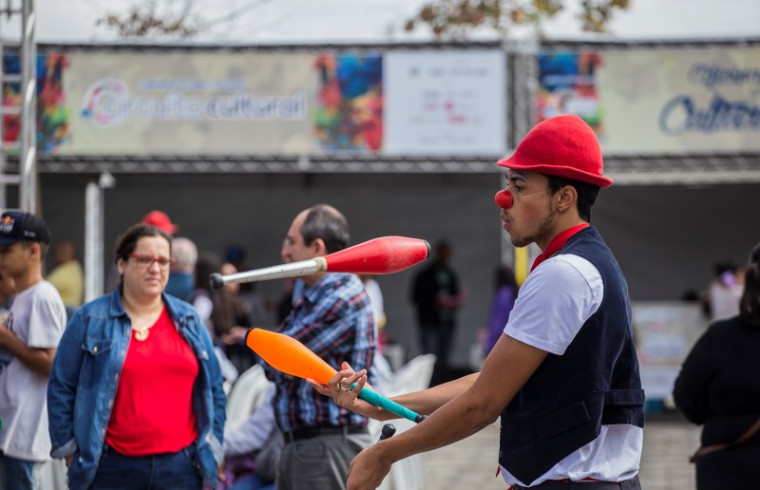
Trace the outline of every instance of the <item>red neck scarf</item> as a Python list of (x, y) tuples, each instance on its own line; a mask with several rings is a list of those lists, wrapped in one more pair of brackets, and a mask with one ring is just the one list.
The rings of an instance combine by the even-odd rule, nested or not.
[(571, 237), (582, 230), (590, 226), (589, 223), (582, 223), (561, 232), (554, 237), (544, 252), (538, 255), (531, 268), (531, 272), (540, 264), (560, 250)]

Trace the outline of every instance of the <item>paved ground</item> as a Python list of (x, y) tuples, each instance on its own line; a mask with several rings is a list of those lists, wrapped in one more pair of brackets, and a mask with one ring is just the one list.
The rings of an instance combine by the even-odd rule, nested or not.
[[(688, 463), (688, 457), (698, 446), (699, 429), (680, 419), (677, 415), (671, 414), (648, 419), (644, 431), (644, 444), (640, 475), (643, 490), (686, 490), (694, 488), (694, 467)], [(494, 478), (496, 467), (495, 459), (498, 445), (498, 424), (494, 424), (475, 435), (454, 445), (423, 455), (424, 473), (424, 490), (460, 489), (465, 490), (506, 490), (506, 485), (501, 477)]]

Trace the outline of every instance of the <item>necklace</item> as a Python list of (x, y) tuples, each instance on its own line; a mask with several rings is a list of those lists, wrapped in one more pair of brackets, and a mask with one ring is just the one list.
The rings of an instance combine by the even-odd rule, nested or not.
[(151, 326), (145, 326), (147, 327), (139, 328), (133, 328), (135, 340), (140, 341), (144, 341), (148, 338), (150, 331)]
[[(125, 299), (123, 299), (125, 309), (131, 321), (133, 334), (134, 339), (141, 342), (146, 340), (149, 336), (150, 330), (158, 320), (164, 307), (162, 302), (158, 304), (158, 308), (148, 308), (147, 311), (141, 311), (141, 308), (135, 309), (131, 307), (132, 303)], [(134, 325), (140, 323), (140, 327)]]

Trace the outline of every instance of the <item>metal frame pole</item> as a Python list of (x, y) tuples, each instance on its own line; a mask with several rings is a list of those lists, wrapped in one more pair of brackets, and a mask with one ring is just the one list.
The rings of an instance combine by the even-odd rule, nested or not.
[(87, 184), (85, 194), (85, 246), (84, 261), (85, 281), (84, 302), (88, 302), (103, 294), (104, 285), (103, 272), (103, 190), (96, 181), (92, 181)]
[(21, 150), (19, 161), (21, 178), (20, 195), (20, 208), (35, 215), (37, 211), (37, 194), (36, 115), (36, 47), (34, 39), (36, 16), (34, 10), (34, 0), (23, 0), (22, 21), (23, 35), (21, 49), (22, 81), (22, 99)]

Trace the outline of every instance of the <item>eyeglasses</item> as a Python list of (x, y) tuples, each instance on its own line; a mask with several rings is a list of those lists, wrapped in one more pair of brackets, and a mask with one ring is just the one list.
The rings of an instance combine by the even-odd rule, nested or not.
[(155, 261), (160, 267), (164, 268), (174, 264), (176, 259), (167, 257), (146, 255), (140, 254), (132, 253), (127, 256), (135, 259), (140, 266), (146, 267), (150, 267)]

